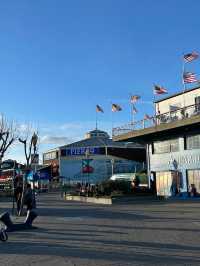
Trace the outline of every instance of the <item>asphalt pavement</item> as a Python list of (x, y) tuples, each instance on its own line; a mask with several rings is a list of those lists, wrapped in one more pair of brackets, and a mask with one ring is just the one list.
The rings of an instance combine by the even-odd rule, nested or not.
[[(130, 202), (117, 203), (111, 206), (95, 205), (76, 202), (64, 201), (61, 197), (59, 193), (45, 193), (39, 195), (37, 199), (37, 211), (39, 215), (34, 224), (39, 228), (28, 231), (22, 231), (9, 233), (9, 238), (7, 242), (0, 242), (0, 265), (5, 266), (27, 266), (31, 265), (54, 266), (105, 266), (148, 265), (152, 266), (163, 265), (200, 265), (200, 200), (172, 202), (174, 201), (140, 200), (133, 200)], [(0, 198), (0, 212), (7, 210), (11, 211), (12, 202), (5, 199)], [(20, 222), (26, 217), (13, 217), (15, 222)]]

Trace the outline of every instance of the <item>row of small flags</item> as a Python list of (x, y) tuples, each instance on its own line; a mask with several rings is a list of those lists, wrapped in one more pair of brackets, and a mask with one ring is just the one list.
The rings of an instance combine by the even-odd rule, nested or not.
[[(135, 106), (133, 105), (142, 97), (138, 95), (131, 95), (130, 100), (131, 105), (132, 103), (132, 109), (134, 113), (137, 113), (137, 110)], [(167, 93), (167, 90), (164, 88), (160, 86), (156, 85), (154, 85), (154, 94), (158, 95)], [(115, 112), (122, 111), (122, 107), (118, 104), (113, 103), (111, 107), (112, 112)], [(104, 113), (104, 112), (103, 108), (99, 105), (97, 103), (96, 108), (96, 112), (99, 112)]]
[[(116, 104), (112, 104), (112, 112), (122, 111), (122, 109), (120, 105)], [(96, 105), (96, 112), (99, 112), (104, 113), (104, 112), (103, 108), (99, 105)]]
[[(183, 82), (184, 84), (187, 83), (199, 82), (196, 77), (196, 74), (192, 72), (185, 72), (184, 70), (183, 75)], [(191, 62), (194, 60), (199, 58), (199, 53), (193, 51), (193, 52), (186, 54), (183, 57), (184, 63)], [(167, 89), (162, 86), (156, 85), (154, 85), (153, 91), (154, 95), (168, 94), (166, 93), (168, 93)], [(133, 113), (137, 113), (138, 112), (134, 104), (142, 97), (138, 95), (132, 95), (130, 98), (130, 102), (132, 105), (132, 111)], [(113, 103), (111, 108), (112, 112), (115, 112), (122, 111), (122, 107), (120, 105), (116, 104)], [(104, 113), (104, 112), (103, 108), (99, 105), (96, 105), (96, 112), (99, 112)], [(144, 115), (144, 120), (148, 120), (153, 118), (147, 114)]]
[[(122, 111), (121, 105), (120, 107), (118, 104), (112, 104), (112, 112), (115, 112)], [(96, 105), (96, 112), (99, 112), (104, 113), (104, 111), (102, 107), (98, 105)], [(148, 120), (152, 118), (152, 117), (147, 114), (144, 115), (144, 120)], [(135, 113), (137, 113), (137, 109), (133, 106)], [(134, 97), (133, 95), (132, 97)], [(139, 97), (138, 95), (137, 97)]]
[[(112, 112), (115, 112), (122, 111), (122, 109), (120, 105), (116, 104), (112, 104)], [(99, 105), (96, 105), (96, 112), (99, 112), (104, 113), (104, 112), (103, 108)], [(145, 114), (144, 117), (145, 121), (146, 120), (153, 118), (151, 117), (147, 114)], [(134, 105), (133, 106), (133, 112), (136, 113), (138, 112)], [(141, 96), (137, 96), (135, 97), (139, 97)], [(136, 96), (131, 96), (134, 97)]]

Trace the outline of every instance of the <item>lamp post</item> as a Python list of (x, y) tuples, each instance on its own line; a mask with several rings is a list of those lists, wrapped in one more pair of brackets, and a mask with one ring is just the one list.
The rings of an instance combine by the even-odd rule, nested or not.
[[(21, 200), (21, 206), (19, 214), (21, 214), (23, 208), (23, 204), (25, 189), (25, 185), (27, 182), (27, 174), (29, 170), (33, 170), (31, 169), (31, 165), (34, 159), (35, 159), (35, 154), (36, 156), (38, 138), (37, 134), (34, 132), (30, 140), (28, 142), (28, 136), (24, 139), (20, 138), (18, 139), (24, 146), (24, 150), (26, 161), (26, 168), (23, 180), (23, 190)], [(34, 174), (33, 177), (33, 200), (35, 205), (35, 192), (34, 185), (35, 187), (34, 180)]]
[(13, 170), (12, 185), (12, 213), (14, 216), (15, 202), (15, 185), (16, 171), (16, 162), (15, 160), (13, 166)]
[[(34, 161), (37, 149), (37, 147), (38, 137), (36, 133), (34, 131), (33, 137), (32, 135), (31, 141), (33, 145), (33, 159), (32, 159), (34, 163), (35, 163)], [(35, 167), (33, 174), (33, 202), (35, 209), (36, 207), (35, 192), (35, 182), (36, 168), (36, 164)]]
[(112, 177), (114, 174), (114, 165), (115, 161), (114, 158), (111, 158), (111, 163), (112, 173)]
[(88, 147), (85, 152), (85, 156), (87, 161), (87, 168), (88, 166), (87, 173), (87, 182), (89, 185), (89, 158), (90, 152)]

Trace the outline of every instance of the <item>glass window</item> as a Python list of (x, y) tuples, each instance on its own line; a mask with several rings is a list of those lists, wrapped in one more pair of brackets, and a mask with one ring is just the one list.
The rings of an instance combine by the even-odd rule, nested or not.
[(200, 111), (200, 96), (196, 96), (198, 97), (195, 97), (195, 111), (198, 112)]
[(158, 153), (164, 153), (175, 152), (179, 151), (179, 139), (170, 139), (172, 140), (168, 140), (156, 142), (153, 143), (153, 150), (155, 154)]
[(200, 170), (196, 169), (198, 170), (189, 170), (187, 171), (188, 179), (188, 188), (190, 192), (193, 186), (194, 187), (195, 187), (197, 193), (199, 193), (200, 191)]
[(50, 160), (58, 158), (57, 155), (59, 154), (56, 152), (52, 152), (44, 154), (44, 160)]
[(67, 154), (67, 150), (65, 149), (61, 149), (61, 156), (66, 156)]
[(179, 139), (172, 139), (174, 140), (170, 140), (170, 151), (173, 152), (179, 151)]
[(156, 181), (157, 195), (164, 196), (176, 196), (180, 191), (181, 184), (180, 173), (176, 171), (167, 171), (165, 172), (157, 172), (156, 175)]
[(194, 135), (192, 136), (187, 136), (186, 139), (186, 149), (199, 149), (200, 147), (200, 135)]
[(156, 142), (153, 144), (154, 148), (153, 151), (154, 149), (154, 153), (166, 153), (170, 152), (170, 148), (169, 141), (163, 141), (161, 142)]

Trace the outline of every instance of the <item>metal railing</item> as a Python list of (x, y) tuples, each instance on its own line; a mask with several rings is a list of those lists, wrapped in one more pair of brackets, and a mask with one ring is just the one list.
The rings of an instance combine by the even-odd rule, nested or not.
[(112, 134), (113, 137), (122, 135), (131, 132), (147, 128), (154, 127), (155, 127), (161, 124), (165, 124), (180, 120), (186, 119), (195, 116), (200, 115), (200, 104), (196, 104), (194, 105), (190, 105), (183, 108), (178, 108), (175, 110), (160, 114), (158, 114), (154, 116), (134, 122), (118, 127), (114, 128), (113, 127)]

